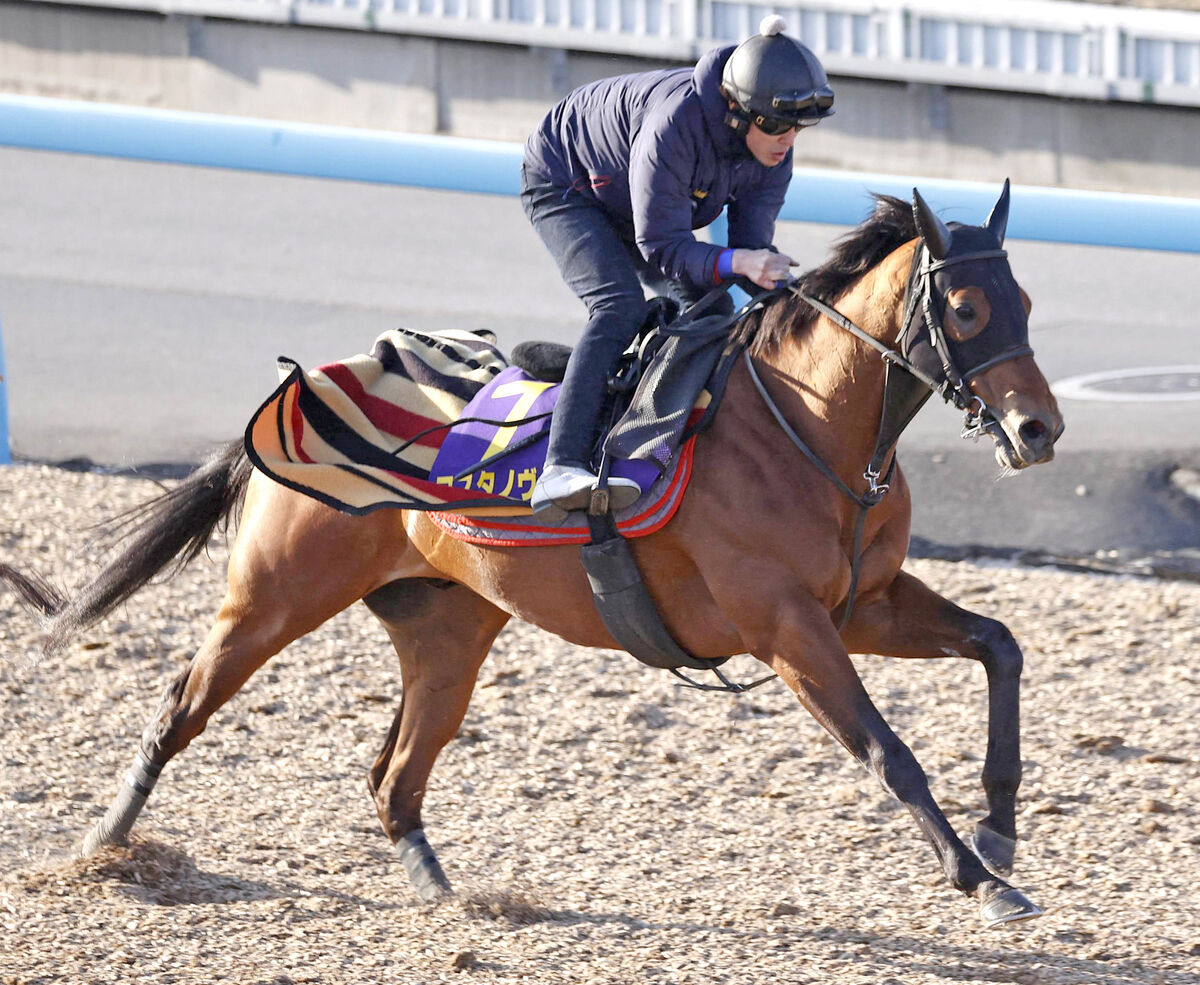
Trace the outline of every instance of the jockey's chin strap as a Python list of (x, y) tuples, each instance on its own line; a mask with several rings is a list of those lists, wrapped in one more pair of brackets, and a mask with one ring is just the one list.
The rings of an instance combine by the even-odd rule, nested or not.
[[(862, 475), (869, 486), (864, 493), (857, 493), (797, 435), (769, 394), (756, 371), (747, 348), (742, 355), (750, 377), (772, 415), (796, 447), (839, 491), (859, 507), (854, 528), (850, 583), (839, 631), (845, 628), (853, 612), (860, 570), (863, 531), (868, 510), (879, 503), (888, 492), (896, 466), (895, 445), (917, 412), (934, 392), (966, 413), (962, 437), (974, 437), (999, 427), (998, 419), (982, 399), (970, 390), (969, 381), (997, 364), (1033, 353), (1027, 344), (1013, 346), (963, 373), (957, 370), (934, 299), (933, 274), (942, 268), (967, 261), (1001, 259), (1008, 255), (1001, 249), (974, 252), (933, 261), (923, 243), (915, 253), (907, 287), (899, 350), (876, 339), (831, 306), (790, 284), (757, 296), (759, 302), (788, 292), (796, 296), (829, 320), (879, 352), (886, 365), (884, 398), (874, 451)], [(908, 356), (924, 330), (941, 363), (941, 380), (922, 369)]]

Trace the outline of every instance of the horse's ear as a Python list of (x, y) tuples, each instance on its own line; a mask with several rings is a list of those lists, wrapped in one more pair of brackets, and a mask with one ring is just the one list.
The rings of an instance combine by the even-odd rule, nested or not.
[(1010, 180), (1006, 178), (1002, 192), (999, 199), (984, 223), (984, 227), (995, 234), (1000, 244), (1003, 244), (1008, 219), (1010, 196)]
[(948, 253), (950, 248), (951, 232), (944, 222), (935, 215), (916, 188), (913, 188), (913, 213), (918, 230), (931, 256), (938, 260), (943, 259)]

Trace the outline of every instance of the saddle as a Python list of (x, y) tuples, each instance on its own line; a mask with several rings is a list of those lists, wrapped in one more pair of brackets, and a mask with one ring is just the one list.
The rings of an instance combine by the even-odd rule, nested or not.
[[(523, 342), (513, 349), (510, 365), (477, 392), (448, 430), (430, 470), (431, 480), (504, 497), (518, 505), (526, 505), (545, 460), (551, 416), (572, 350), (569, 346), (548, 342)], [(678, 314), (672, 301), (657, 299), (631, 348), (625, 353), (611, 375), (595, 433), (590, 438), (592, 468), (600, 467), (603, 441), (611, 422), (626, 412), (635, 395), (636, 384), (664, 341), (660, 330)], [(612, 473), (636, 482), (645, 497), (665, 468), (630, 458), (614, 463)], [(699, 394), (683, 392), (677, 398), (691, 407)], [(538, 517), (545, 523), (545, 510)]]

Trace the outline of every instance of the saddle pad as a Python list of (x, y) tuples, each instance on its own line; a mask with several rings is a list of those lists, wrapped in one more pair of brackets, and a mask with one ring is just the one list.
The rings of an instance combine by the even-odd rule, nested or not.
[[(469, 403), (442, 442), (429, 474), (432, 481), (507, 499), (517, 506), (526, 506), (546, 458), (550, 425), (550, 413), (557, 401), (560, 385), (532, 379), (521, 367), (509, 366), (481, 389)], [(654, 484), (662, 469), (645, 461), (614, 461), (612, 474), (636, 481), (644, 494)]]
[[(462, 515), (454, 512), (431, 513), (430, 520), (453, 538), (471, 543), (497, 547), (526, 547), (588, 544), (591, 540), (591, 534), (582, 513), (570, 513), (557, 523), (548, 523), (526, 511), (526, 515), (501, 518)], [(670, 471), (658, 478), (635, 504), (615, 514), (618, 531), (626, 538), (645, 536), (663, 528), (679, 507), (692, 473), (695, 436), (684, 442)]]
[[(523, 422), (552, 408), (558, 389), (532, 380), (481, 336), (468, 332), (422, 333), (396, 329), (380, 335), (371, 351), (306, 372), (291, 359), (278, 360), (282, 382), (252, 418), (246, 430), (245, 447), (253, 465), (276, 481), (345, 513), (361, 515), (380, 508), (446, 510), (478, 516), (531, 516), (527, 502), (544, 462), (549, 422), (548, 416), (509, 428), (485, 421)], [(613, 474), (636, 480), (645, 494), (655, 484), (661, 470), (653, 463), (633, 461), (614, 463)], [(635, 504), (631, 517), (646, 512)]]
[(452, 421), (456, 421), (474, 396), (508, 366), (502, 354), (483, 337), (463, 330), (428, 333), (394, 329), (379, 336), (370, 354), (361, 354), (305, 373), (292, 359), (279, 359), (281, 384), (253, 416), (245, 432), (245, 447), (252, 464), (276, 481), (350, 515), (362, 515), (379, 508), (442, 509), (482, 508), (527, 514), (528, 508), (485, 493), (435, 481), (429, 474)]

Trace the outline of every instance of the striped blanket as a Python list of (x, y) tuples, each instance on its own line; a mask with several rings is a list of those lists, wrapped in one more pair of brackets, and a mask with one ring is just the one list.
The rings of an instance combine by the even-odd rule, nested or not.
[[(430, 334), (397, 329), (379, 336), (370, 352), (304, 372), (292, 359), (279, 360), (281, 383), (253, 417), (246, 430), (245, 444), (252, 463), (271, 478), (341, 511), (358, 516), (382, 507), (439, 511), (439, 525), (458, 538), (501, 545), (587, 542), (587, 527), (575, 515), (558, 524), (533, 523), (527, 501), (544, 458), (552, 394), (546, 384), (517, 379), (519, 373), (484, 336), (454, 330)], [(665, 476), (647, 462), (621, 462), (615, 471), (630, 473), (650, 494), (616, 517), (622, 532), (633, 537), (660, 528), (676, 510), (691, 470), (691, 442)], [(509, 427), (481, 424), (473, 416), (515, 422)], [(509, 399), (500, 405), (486, 403), (497, 393)], [(510, 522), (489, 524), (486, 517), (510, 517)]]
[(275, 480), (342, 511), (357, 515), (386, 507), (438, 509), (497, 505), (497, 497), (433, 481), (429, 474), (448, 429), (479, 390), (508, 366), (504, 357), (486, 338), (469, 332), (451, 331), (429, 334), (394, 329), (377, 338), (372, 351), (305, 372), (292, 359), (279, 359), (280, 385), (251, 419), (244, 439), (252, 464)]

